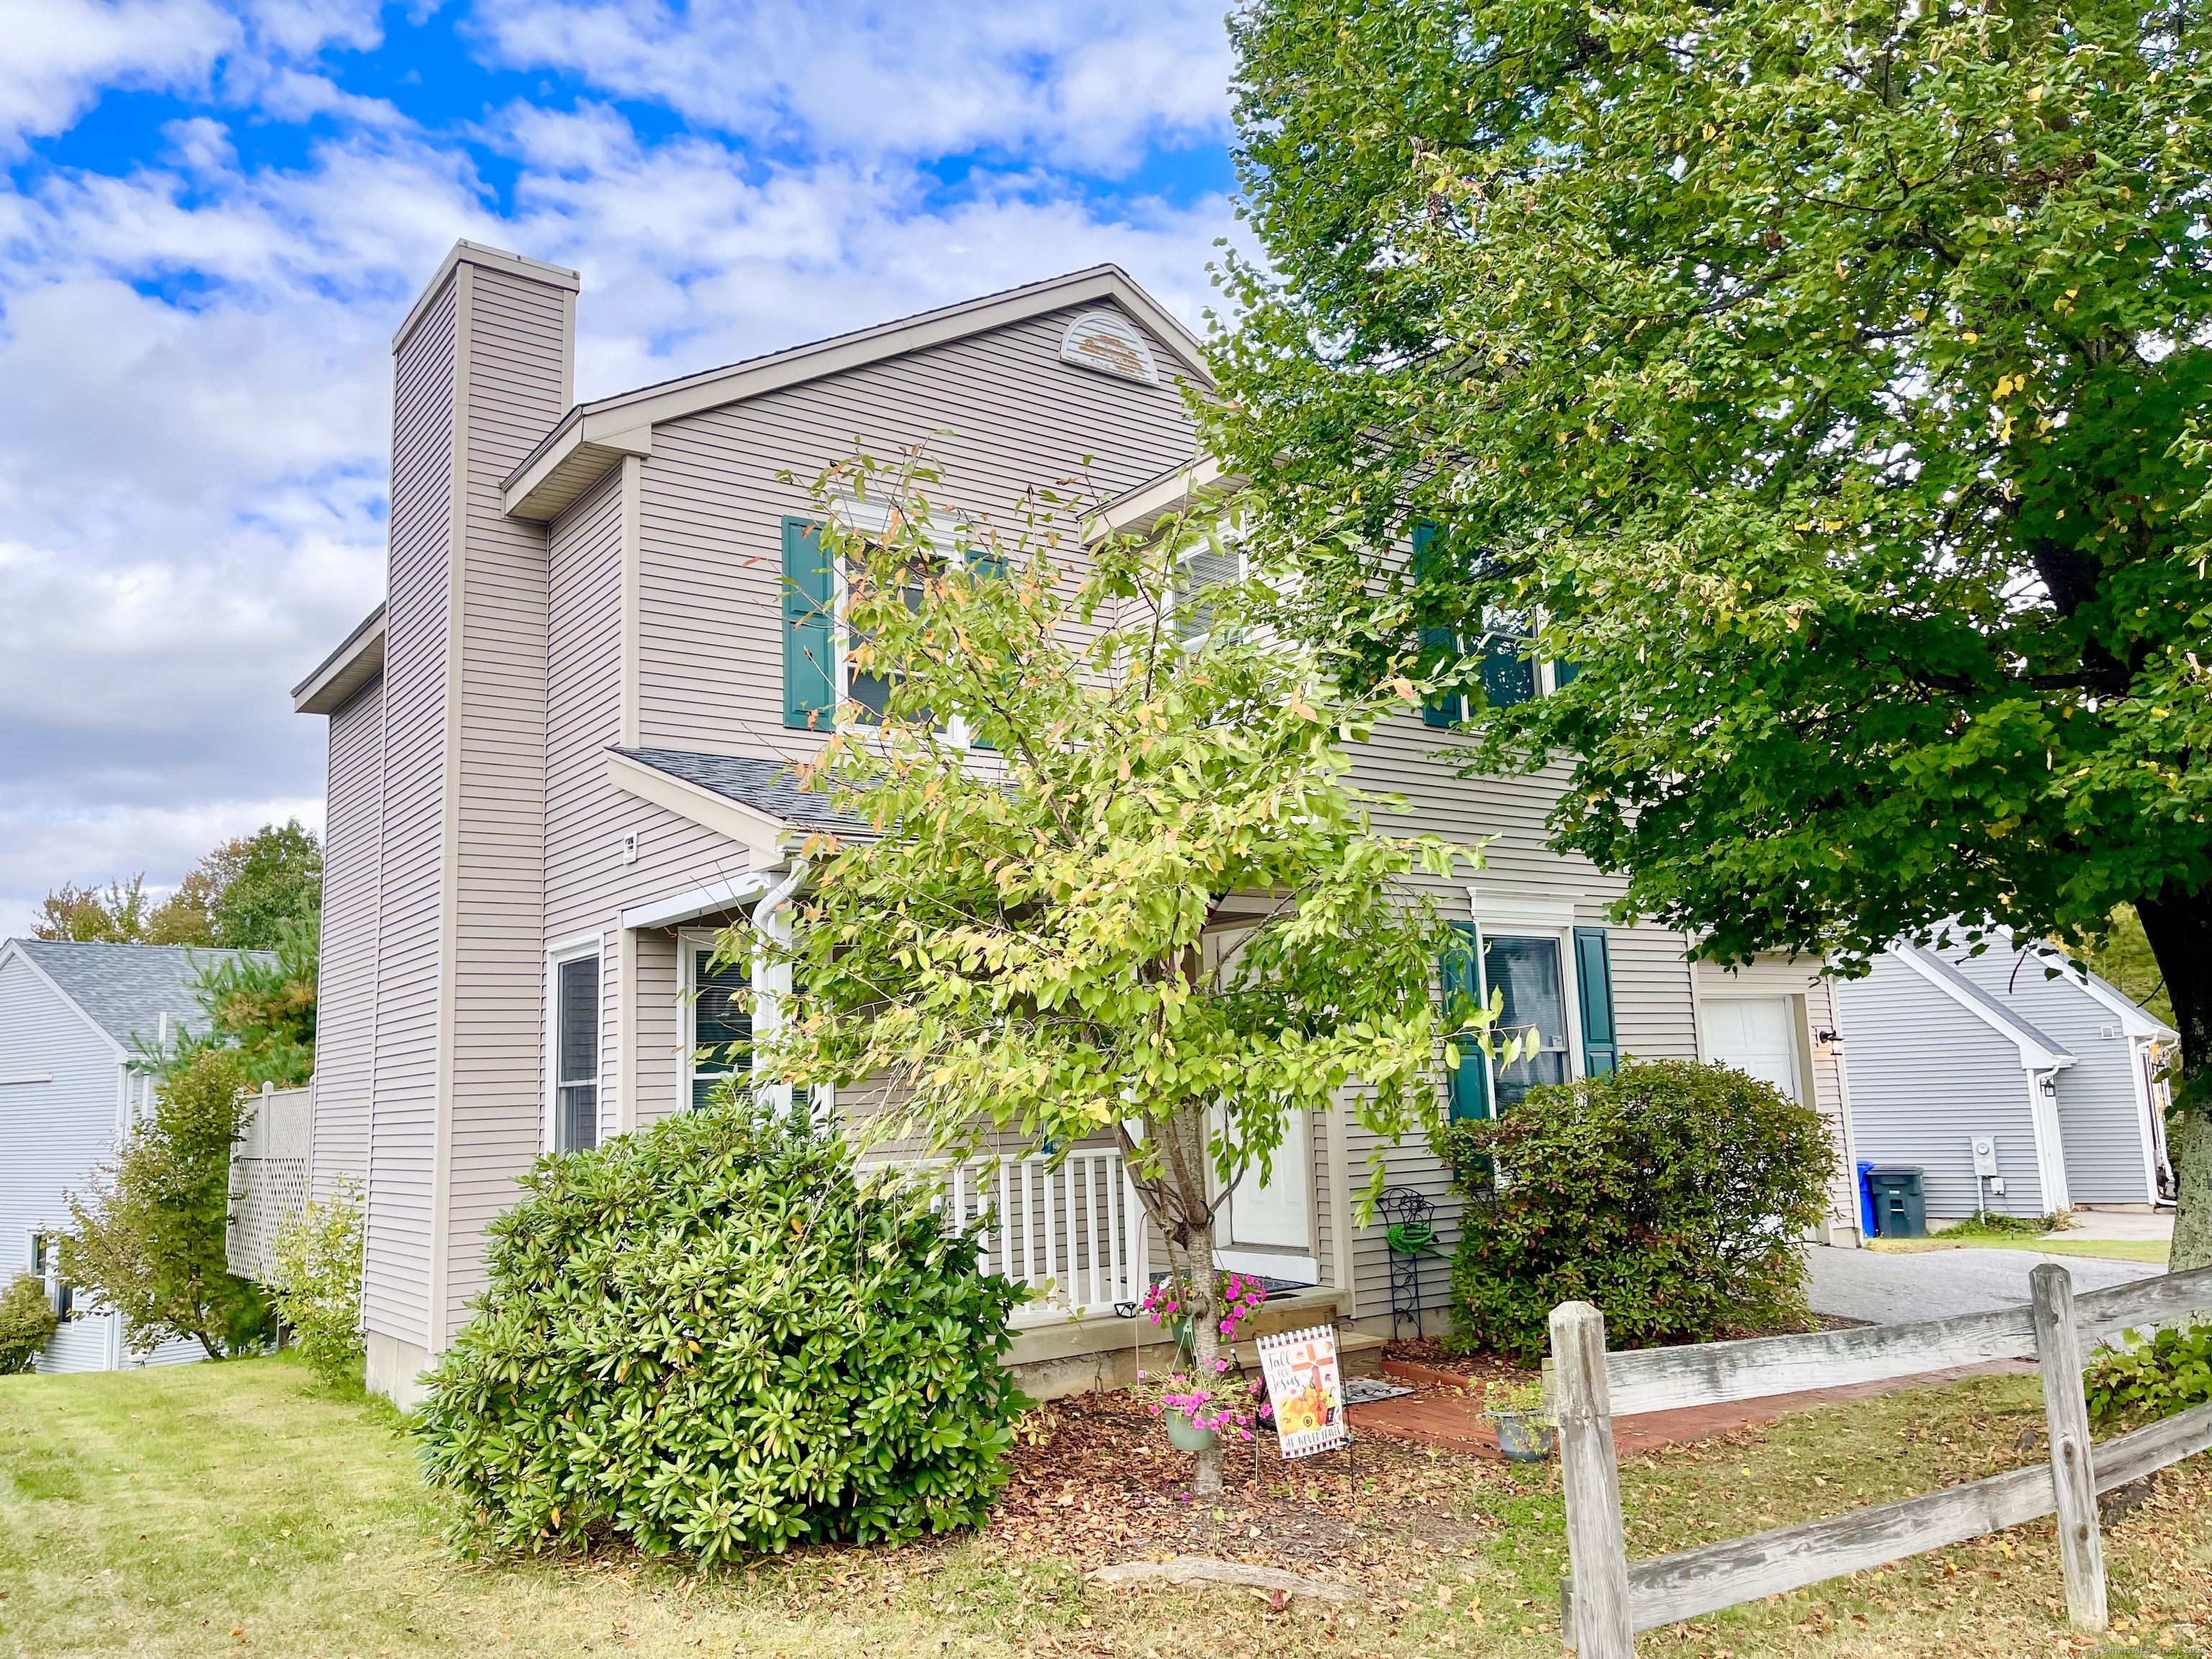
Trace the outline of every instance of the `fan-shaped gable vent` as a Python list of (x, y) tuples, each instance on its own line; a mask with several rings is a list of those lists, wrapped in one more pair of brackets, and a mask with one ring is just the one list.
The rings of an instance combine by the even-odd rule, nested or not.
[(1063, 337), (1060, 355), (1063, 362), (1151, 385), (1159, 384), (1153, 356), (1141, 335), (1129, 321), (1111, 312), (1094, 311), (1081, 314), (1070, 324)]

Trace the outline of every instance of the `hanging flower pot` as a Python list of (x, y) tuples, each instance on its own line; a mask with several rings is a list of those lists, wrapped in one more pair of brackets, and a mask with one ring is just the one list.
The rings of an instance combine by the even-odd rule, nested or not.
[(1194, 1453), (1212, 1449), (1219, 1443), (1220, 1435), (1214, 1430), (1199, 1426), (1181, 1409), (1165, 1408), (1162, 1415), (1170, 1443), (1178, 1450)]

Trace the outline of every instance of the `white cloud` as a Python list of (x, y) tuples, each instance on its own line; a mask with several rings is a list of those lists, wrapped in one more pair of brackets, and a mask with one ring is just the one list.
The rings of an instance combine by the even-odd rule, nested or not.
[[(760, 132), (805, 140), (781, 149), (706, 134), (646, 144), (611, 106), (493, 111), (463, 137), (517, 171), (497, 211), (465, 143), (415, 125), (390, 102), (339, 90), (304, 58), (315, 42), (373, 39), (369, 7), (261, 6), (233, 17), (173, 0), (67, 5), (79, 38), (0, 65), (0, 123), (50, 131), (103, 84), (210, 88), (121, 174), (46, 169), (0, 198), (0, 935), (21, 929), (49, 886), (148, 872), (151, 884), (173, 881), (215, 842), (289, 814), (306, 815), (321, 782), (321, 722), (291, 715), (287, 691), (381, 594), (390, 331), (456, 236), (465, 235), (580, 269), (579, 393), (597, 396), (1111, 258), (1194, 324), (1209, 295), (1203, 267), (1230, 216), (1224, 200), (1097, 202), (1054, 167), (1070, 156), (1127, 158), (1151, 136), (1208, 131), (1221, 92), (1212, 14), (1178, 56), (1167, 9), (1084, 27), (1073, 8), (975, 18), (879, 16), (788, 85), (760, 79)], [(662, 18), (598, 82), (609, 96), (714, 96), (677, 73), (687, 54), (727, 57), (736, 24), (702, 6), (684, 23)], [(240, 117), (225, 100), (251, 88), (257, 121), (276, 108), (337, 123), (301, 165), (242, 166)], [(911, 146), (988, 142), (1019, 154), (951, 202)], [(597, 4), (494, 17), (565, 46), (622, 26), (625, 13)], [(821, 46), (837, 33), (793, 10), (769, 11), (750, 39)], [(911, 104), (888, 98), (885, 65), (909, 49), (929, 88)], [(963, 51), (980, 64), (966, 86), (951, 71)], [(124, 18), (135, 46), (98, 33)]]
[(694, 122), (764, 140), (794, 141), (848, 155), (945, 155), (995, 146), (1061, 165), (1116, 171), (1133, 165), (1149, 143), (1223, 137), (1230, 57), (1218, 0), (1134, 0), (1113, 7), (1064, 0), (1008, 6), (936, 3), (832, 7), (795, 0), (703, 0), (678, 9), (657, 0), (598, 0), (558, 7), (532, 0), (487, 0), (475, 17), (501, 59), (516, 67), (572, 72), (620, 96), (663, 102)]

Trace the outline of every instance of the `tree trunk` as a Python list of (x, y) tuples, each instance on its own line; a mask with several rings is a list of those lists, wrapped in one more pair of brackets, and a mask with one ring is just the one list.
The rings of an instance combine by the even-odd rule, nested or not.
[[(1156, 1187), (1146, 1194), (1146, 1204), (1167, 1243), (1170, 1269), (1184, 1291), (1178, 1300), (1191, 1319), (1194, 1382), (1209, 1389), (1218, 1379), (1219, 1301), (1206, 1149), (1208, 1139), (1207, 1111), (1203, 1105), (1184, 1104), (1146, 1121), (1147, 1137), (1158, 1150), (1160, 1167)], [(1219, 1443), (1197, 1454), (1192, 1491), (1200, 1496), (1217, 1494), (1221, 1490), (1224, 1455)]]
[(2189, 893), (2171, 884), (2154, 899), (2139, 901), (2136, 907), (2149, 945), (2163, 973), (2180, 1034), (2181, 1060), (2174, 1090), (2176, 1109), (2168, 1121), (2168, 1151), (2178, 1182), (2178, 1205), (2169, 1267), (2172, 1272), (2212, 1264), (2212, 890)]

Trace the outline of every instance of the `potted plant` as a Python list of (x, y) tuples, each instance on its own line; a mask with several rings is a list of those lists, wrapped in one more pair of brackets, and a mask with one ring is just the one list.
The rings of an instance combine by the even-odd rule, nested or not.
[(1557, 1420), (1547, 1410), (1541, 1380), (1533, 1380), (1516, 1384), (1486, 1383), (1484, 1390), (1485, 1415), (1495, 1427), (1501, 1452), (1508, 1461), (1521, 1462), (1544, 1462), (1556, 1446)]
[(1231, 1373), (1227, 1358), (1212, 1361), (1215, 1374), (1208, 1379), (1182, 1367), (1158, 1375), (1139, 1370), (1133, 1395), (1152, 1416), (1162, 1418), (1170, 1444), (1181, 1450), (1194, 1452), (1211, 1449), (1224, 1439), (1249, 1442), (1255, 1425), (1267, 1415), (1268, 1407), (1243, 1372)]

